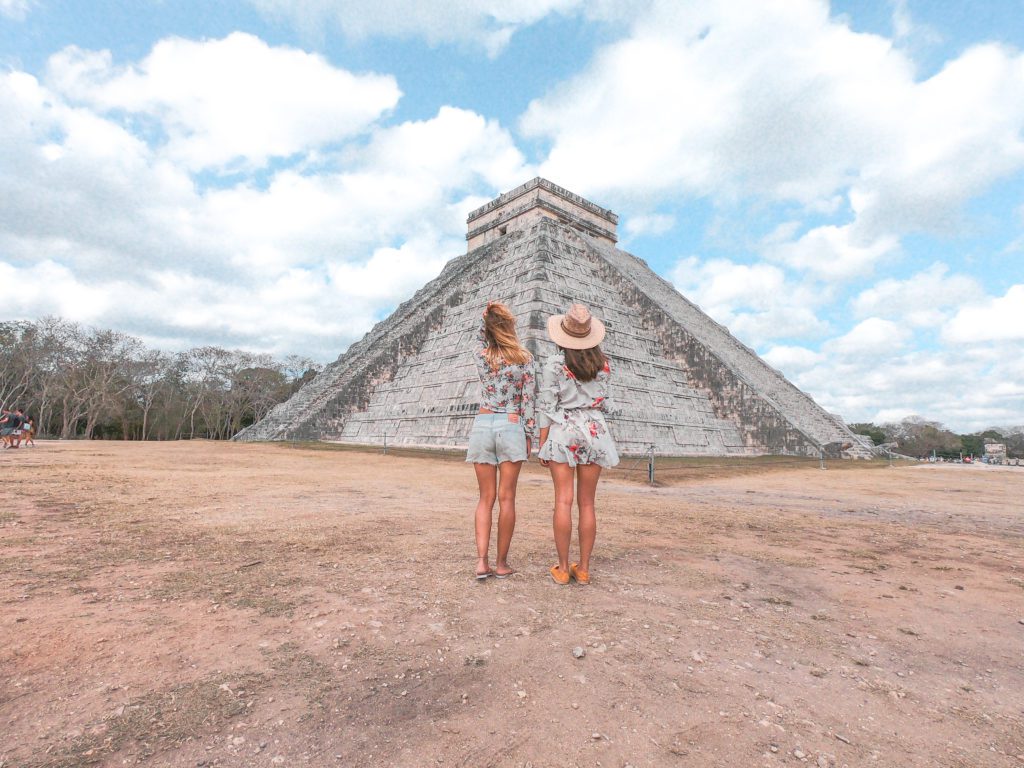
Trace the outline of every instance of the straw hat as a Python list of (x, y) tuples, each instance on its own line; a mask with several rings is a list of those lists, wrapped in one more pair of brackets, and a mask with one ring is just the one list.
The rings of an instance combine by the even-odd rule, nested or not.
[(550, 338), (562, 348), (573, 349), (587, 349), (597, 346), (605, 337), (606, 330), (602, 321), (592, 316), (588, 308), (581, 304), (574, 303), (565, 315), (553, 315), (548, 320), (548, 333)]

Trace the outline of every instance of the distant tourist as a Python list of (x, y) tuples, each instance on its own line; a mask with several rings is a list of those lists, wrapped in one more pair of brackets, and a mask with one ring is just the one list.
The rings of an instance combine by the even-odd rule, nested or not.
[[(474, 355), (481, 384), (480, 408), (472, 426), (466, 460), (474, 465), (479, 488), (479, 499), (475, 513), (475, 529), (478, 558), (475, 573), (477, 580), (491, 576), (504, 579), (514, 573), (507, 560), (516, 520), (515, 503), (518, 477), (523, 463), (529, 457), (535, 428), (535, 366), (530, 352), (522, 346), (517, 335), (515, 317), (504, 304), (490, 301), (484, 311), (477, 339), (478, 345)], [(496, 497), (499, 505), (497, 533), (497, 557), (494, 569), (490, 567), (488, 554), (492, 522), (492, 511)]]
[(20, 409), (15, 409), (11, 411), (4, 412), (0, 418), (0, 437), (2, 437), (5, 447), (14, 448), (18, 448), (20, 444), (24, 420), (23, 415)]
[(35, 447), (35, 443), (34, 439), (36, 432), (36, 428), (34, 419), (30, 417), (25, 417), (25, 421), (22, 430), (22, 438), (27, 448), (29, 446)]
[[(551, 578), (563, 586), (573, 580), (582, 585), (590, 584), (590, 559), (596, 536), (595, 496), (602, 468), (616, 466), (620, 460), (603, 413), (612, 410), (610, 395), (611, 366), (599, 346), (605, 335), (605, 326), (582, 304), (573, 304), (566, 315), (553, 315), (548, 321), (548, 334), (558, 347), (558, 352), (543, 363), (538, 391), (537, 415), (540, 437), (539, 457), (542, 465), (549, 467), (554, 485), (553, 534), (559, 562), (550, 569)], [(578, 562), (569, 563), (569, 551), (571, 540), (574, 479), (576, 484), (580, 557)]]

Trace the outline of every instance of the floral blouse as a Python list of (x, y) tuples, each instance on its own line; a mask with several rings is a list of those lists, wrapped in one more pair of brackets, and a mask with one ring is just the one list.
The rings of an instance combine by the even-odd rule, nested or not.
[(549, 427), (553, 424), (564, 424), (568, 421), (566, 411), (590, 409), (613, 414), (617, 409), (610, 394), (611, 370), (607, 360), (604, 367), (593, 380), (585, 382), (577, 380), (564, 362), (564, 355), (559, 352), (546, 359), (542, 365), (540, 385), (538, 389), (537, 418), (539, 428)]
[(480, 407), (496, 413), (515, 413), (519, 415), (527, 436), (533, 437), (536, 429), (535, 408), (536, 385), (535, 364), (532, 359), (526, 364), (510, 364), (504, 363), (497, 369), (492, 368), (486, 357), (487, 340), (482, 320), (477, 335), (477, 346), (474, 357), (481, 384)]

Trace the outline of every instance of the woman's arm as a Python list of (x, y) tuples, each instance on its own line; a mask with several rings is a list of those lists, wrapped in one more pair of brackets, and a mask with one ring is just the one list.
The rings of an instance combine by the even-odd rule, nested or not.
[[(554, 363), (549, 360), (541, 366), (539, 379), (537, 385), (536, 416), (537, 427), (543, 430), (551, 425), (552, 420), (551, 414), (555, 412), (557, 406), (559, 383), (553, 372)], [(541, 433), (546, 436), (546, 432)]]
[(528, 439), (532, 438), (536, 433), (536, 392), (537, 386), (535, 365), (532, 360), (524, 366), (524, 371), (520, 382), (521, 396), (518, 411), (521, 417), (522, 423)]
[[(541, 427), (539, 431), (538, 453), (548, 439), (549, 429), (549, 426)], [(548, 466), (548, 461), (541, 458), (540, 463), (544, 466)]]
[[(551, 415), (557, 407), (559, 383), (557, 377), (553, 372), (554, 364), (547, 360), (542, 366), (538, 384), (536, 411), (536, 420), (539, 431), (538, 453), (547, 441), (552, 420)], [(548, 466), (548, 461), (541, 460), (542, 466)]]

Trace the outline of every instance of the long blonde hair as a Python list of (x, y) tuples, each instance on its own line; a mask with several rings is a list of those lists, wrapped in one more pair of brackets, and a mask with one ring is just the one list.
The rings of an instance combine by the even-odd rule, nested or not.
[(506, 305), (496, 302), (489, 304), (484, 316), (484, 327), (487, 345), (484, 355), (492, 369), (498, 369), (503, 363), (523, 365), (532, 359), (531, 353), (523, 347), (517, 336), (515, 317)]

